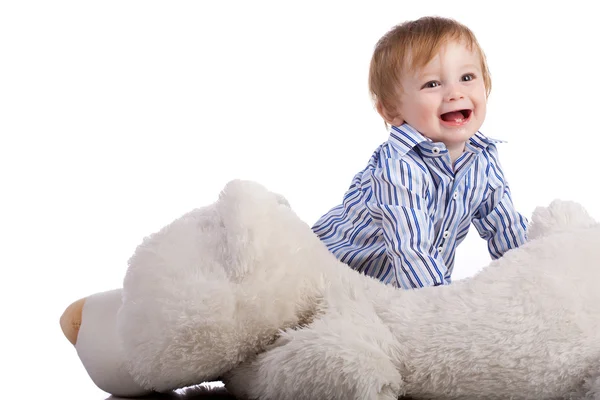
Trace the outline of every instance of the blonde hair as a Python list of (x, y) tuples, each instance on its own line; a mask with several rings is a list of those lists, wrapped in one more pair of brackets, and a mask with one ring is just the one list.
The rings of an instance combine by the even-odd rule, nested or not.
[(459, 40), (464, 41), (470, 50), (475, 50), (479, 53), (483, 78), (487, 97), (491, 91), (491, 79), (485, 55), (472, 31), (464, 25), (452, 19), (439, 17), (424, 17), (413, 21), (409, 21), (396, 26), (384, 35), (377, 43), (371, 60), (369, 72), (369, 90), (374, 102), (389, 111), (393, 109), (392, 105), (398, 94), (398, 90), (401, 90), (400, 78), (406, 66), (412, 70), (423, 67), (432, 60), (439, 51), (441, 46), (451, 40)]

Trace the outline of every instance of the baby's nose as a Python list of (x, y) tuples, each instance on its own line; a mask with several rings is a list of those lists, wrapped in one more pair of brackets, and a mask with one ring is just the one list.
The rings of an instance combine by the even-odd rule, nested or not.
[(461, 92), (457, 90), (452, 90), (447, 93), (445, 97), (445, 101), (447, 102), (459, 100), (464, 98), (464, 94)]

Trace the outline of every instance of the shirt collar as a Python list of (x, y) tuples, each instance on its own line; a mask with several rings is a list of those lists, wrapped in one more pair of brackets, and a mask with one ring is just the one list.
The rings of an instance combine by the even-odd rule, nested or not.
[(498, 139), (492, 138), (487, 137), (478, 131), (467, 142), (465, 147), (465, 151), (470, 151), (474, 153), (479, 152), (488, 147), (497, 143), (506, 143), (506, 141)]
[[(423, 154), (431, 156), (438, 156), (446, 153), (447, 149), (443, 143), (434, 142), (424, 136), (409, 124), (406, 123), (398, 127), (392, 126), (390, 130), (390, 135), (388, 140), (399, 153), (402, 157), (417, 145)], [(499, 143), (507, 143), (504, 141), (487, 137), (478, 131), (467, 141), (465, 148), (465, 152), (478, 153), (490, 146)]]

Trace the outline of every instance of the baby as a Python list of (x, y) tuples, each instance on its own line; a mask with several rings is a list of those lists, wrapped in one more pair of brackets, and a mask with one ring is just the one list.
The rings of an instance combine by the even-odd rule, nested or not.
[(491, 81), (484, 53), (470, 29), (450, 18), (427, 17), (397, 25), (379, 40), (372, 57), (369, 74), (369, 87), (378, 112), (390, 128), (389, 139), (377, 148), (364, 169), (356, 174), (340, 205), (333, 208), (315, 223), (313, 230), (337, 258), (354, 269), (401, 289), (450, 284), (456, 247), (466, 238), (471, 222), (487, 242), (490, 255), (494, 259), (526, 242), (527, 219), (515, 210), (508, 184), (500, 164), (496, 145), (499, 141), (484, 136), (479, 130), (486, 116), (486, 104), (491, 88)]

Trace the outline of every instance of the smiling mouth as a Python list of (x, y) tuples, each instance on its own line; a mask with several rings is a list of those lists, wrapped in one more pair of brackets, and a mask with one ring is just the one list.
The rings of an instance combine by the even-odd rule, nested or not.
[(445, 113), (440, 115), (440, 119), (444, 125), (457, 126), (463, 125), (469, 121), (472, 114), (472, 109), (460, 109), (462, 110), (457, 110)]

